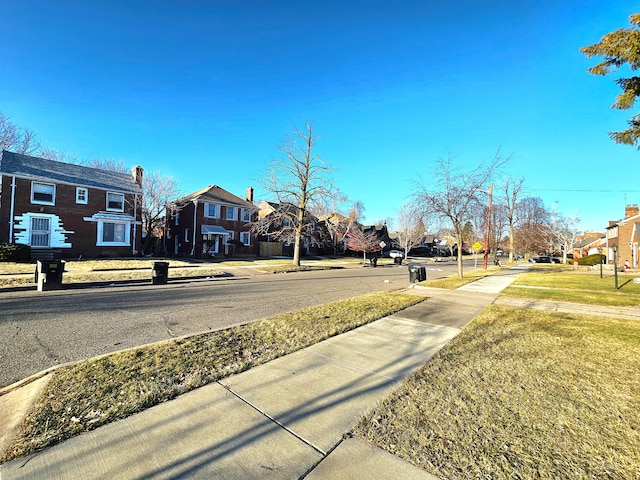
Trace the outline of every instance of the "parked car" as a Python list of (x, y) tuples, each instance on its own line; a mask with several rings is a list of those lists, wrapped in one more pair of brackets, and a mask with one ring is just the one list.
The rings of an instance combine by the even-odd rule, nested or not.
[(404, 258), (404, 254), (402, 251), (398, 250), (390, 250), (389, 253), (389, 257), (392, 258)]
[(536, 263), (560, 263), (560, 259), (550, 256), (539, 256), (537, 257), (532, 257), (529, 261)]

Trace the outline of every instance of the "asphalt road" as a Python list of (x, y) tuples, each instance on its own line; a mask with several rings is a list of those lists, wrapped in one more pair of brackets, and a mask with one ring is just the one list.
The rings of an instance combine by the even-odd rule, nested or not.
[[(180, 336), (215, 330), (237, 324), (252, 322), (272, 315), (377, 291), (392, 291), (406, 288), (409, 284), (408, 268), (404, 265), (294, 273), (274, 275), (253, 275), (248, 269), (237, 269), (231, 278), (170, 282), (166, 285), (130, 285), (42, 292), (0, 292), (0, 388), (45, 369), (61, 364)], [(455, 261), (428, 265), (428, 278), (439, 278), (455, 272)]]

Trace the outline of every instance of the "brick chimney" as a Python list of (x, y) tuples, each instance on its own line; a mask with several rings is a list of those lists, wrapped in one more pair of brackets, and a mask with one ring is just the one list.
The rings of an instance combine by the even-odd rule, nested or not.
[(625, 219), (627, 219), (635, 216), (639, 214), (639, 208), (637, 204), (633, 204), (631, 205), (627, 205), (625, 209)]
[(254, 191), (253, 187), (248, 187), (246, 190), (246, 200), (252, 203), (253, 203), (254, 197)]
[(141, 166), (137, 165), (132, 168), (132, 176), (136, 184), (137, 184), (141, 187), (142, 187), (143, 175), (143, 169)]

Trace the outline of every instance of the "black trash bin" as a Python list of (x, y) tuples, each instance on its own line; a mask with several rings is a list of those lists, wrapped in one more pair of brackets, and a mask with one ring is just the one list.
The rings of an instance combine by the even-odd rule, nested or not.
[(64, 267), (64, 262), (61, 260), (51, 260), (47, 261), (43, 260), (38, 260), (36, 266), (35, 279), (37, 286), (37, 291), (44, 291), (62, 289), (62, 282)]
[(410, 283), (418, 283), (427, 280), (426, 273), (426, 267), (419, 264), (412, 263), (408, 265), (410, 279)]
[(152, 285), (159, 285), (166, 284), (168, 279), (168, 274), (169, 262), (154, 262), (152, 269)]

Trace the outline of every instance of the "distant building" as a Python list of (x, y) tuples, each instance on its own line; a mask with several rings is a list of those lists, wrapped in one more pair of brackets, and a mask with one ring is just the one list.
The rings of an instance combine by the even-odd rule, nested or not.
[(638, 241), (640, 226), (640, 211), (637, 204), (627, 205), (625, 209), (625, 218), (618, 221), (610, 221), (609, 225), (606, 229), (606, 254), (608, 263), (614, 263), (614, 251), (617, 250), (618, 263), (621, 264), (628, 260), (632, 268), (638, 268)]

